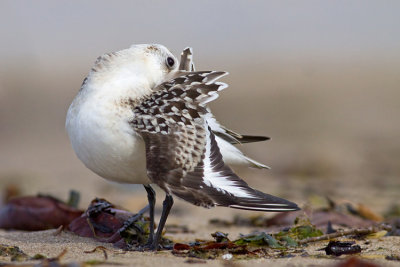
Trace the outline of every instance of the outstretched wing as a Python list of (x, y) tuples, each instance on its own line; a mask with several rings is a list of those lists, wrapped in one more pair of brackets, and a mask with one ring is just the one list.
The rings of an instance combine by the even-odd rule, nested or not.
[(226, 85), (215, 81), (227, 73), (221, 72), (188, 72), (160, 85), (152, 95), (133, 108), (134, 118), (131, 122), (132, 127), (142, 135), (146, 145), (147, 171), (150, 179), (166, 191), (194, 204), (209, 207), (216, 205), (227, 206), (234, 208), (267, 211), (286, 211), (298, 209), (296, 204), (258, 191), (251, 188), (230, 169), (224, 162), (212, 131), (206, 120), (211, 116), (205, 107), (206, 103), (218, 97), (217, 92), (226, 87)]
[[(240, 144), (256, 142), (265, 141), (271, 139), (265, 136), (243, 135), (235, 132), (223, 126), (212, 116), (209, 116), (208, 122), (214, 134), (223, 139), (231, 144)], [(182, 51), (181, 56), (179, 70), (184, 71), (194, 71), (195, 69), (193, 61), (193, 52), (191, 47), (187, 47)], [(208, 107), (207, 110), (211, 113), (210, 109)]]
[[(212, 131), (217, 137), (217, 142), (223, 155), (225, 161), (235, 164), (247, 164), (251, 166), (256, 168), (269, 169), (269, 167), (246, 156), (238, 149), (233, 146), (234, 145), (255, 142), (265, 141), (270, 139), (269, 137), (263, 136), (243, 135), (235, 132), (223, 126), (212, 115), (208, 117), (207, 122), (210, 127)], [(183, 50), (181, 54), (181, 58), (179, 68), (180, 71), (194, 71), (195, 69), (193, 61), (193, 53), (192, 48), (188, 47)], [(207, 110), (210, 114), (212, 112), (207, 106)]]

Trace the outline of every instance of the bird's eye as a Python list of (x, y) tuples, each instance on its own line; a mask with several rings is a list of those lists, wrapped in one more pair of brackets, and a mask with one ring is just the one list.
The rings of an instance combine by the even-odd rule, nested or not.
[(172, 57), (168, 57), (166, 61), (168, 67), (171, 68), (174, 66), (175, 62), (175, 61)]

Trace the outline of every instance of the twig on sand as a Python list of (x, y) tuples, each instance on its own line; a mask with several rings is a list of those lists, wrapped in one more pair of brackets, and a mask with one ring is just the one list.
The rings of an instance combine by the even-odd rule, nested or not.
[(93, 253), (97, 251), (97, 250), (101, 250), (103, 253), (105, 260), (109, 259), (108, 258), (107, 252), (105, 251), (109, 250), (105, 247), (103, 246), (98, 246), (93, 249), (94, 250), (88, 251), (84, 251), (84, 253)]
[(48, 259), (51, 260), (55, 260), (59, 261), (67, 252), (68, 251), (67, 248), (63, 248), (65, 249), (58, 255), (54, 258), (52, 259)]
[(339, 237), (350, 235), (365, 235), (377, 232), (384, 230), (389, 231), (391, 231), (391, 226), (383, 224), (382, 225), (374, 226), (366, 228), (360, 228), (345, 230), (339, 231), (335, 233), (327, 234), (320, 236), (307, 238), (299, 241), (297, 242), (301, 245), (313, 242), (328, 240)]
[(60, 235), (64, 228), (63, 224), (62, 226), (61, 224), (52, 234), (53, 236), (57, 236)]

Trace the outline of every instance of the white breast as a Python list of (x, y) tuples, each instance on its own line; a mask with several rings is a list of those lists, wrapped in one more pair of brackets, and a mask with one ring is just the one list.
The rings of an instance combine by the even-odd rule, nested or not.
[(124, 183), (143, 184), (150, 183), (146, 173), (145, 145), (142, 139), (130, 126), (128, 122), (132, 115), (132, 111), (128, 106), (118, 105), (118, 102), (107, 99), (100, 95), (93, 96), (81, 91), (74, 100), (68, 111), (66, 124), (66, 128), (73, 148), (78, 157), (88, 168), (102, 177), (111, 180)]

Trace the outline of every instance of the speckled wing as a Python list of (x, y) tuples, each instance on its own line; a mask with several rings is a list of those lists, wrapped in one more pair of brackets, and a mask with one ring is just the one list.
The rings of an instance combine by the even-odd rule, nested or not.
[(131, 122), (132, 127), (143, 136), (146, 147), (147, 172), (150, 179), (169, 193), (174, 186), (179, 186), (183, 178), (197, 166), (204, 156), (204, 150), (206, 142), (205, 116), (209, 113), (203, 105), (219, 96), (217, 92), (223, 89), (228, 85), (215, 80), (227, 74), (224, 72), (202, 71), (204, 72), (184, 72), (173, 79), (161, 84), (154, 89), (154, 93), (133, 107), (134, 118)]
[(224, 162), (213, 133), (207, 122), (207, 118), (211, 115), (205, 107), (206, 103), (218, 97), (218, 92), (227, 86), (223, 83), (215, 81), (225, 75), (225, 72), (186, 72), (175, 78), (162, 84), (155, 88), (154, 93), (133, 107), (134, 118), (131, 122), (132, 127), (143, 137), (146, 148), (147, 173), (151, 181), (157, 184), (166, 191), (194, 204), (206, 207), (217, 205), (241, 209), (247, 209), (267, 211), (285, 211), (298, 209), (294, 203), (260, 192), (251, 188), (230, 169)]

